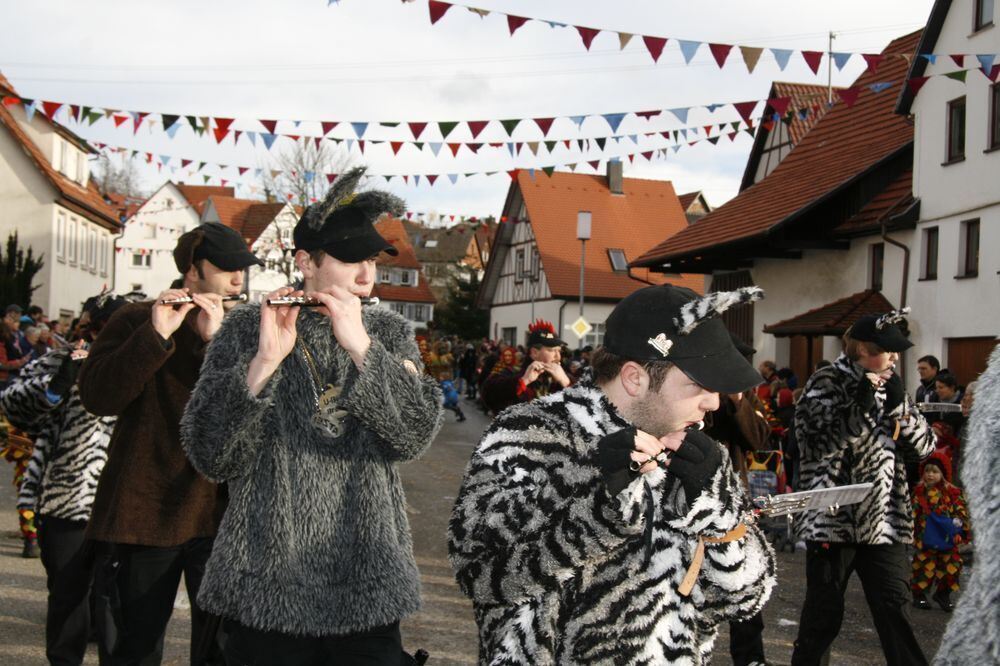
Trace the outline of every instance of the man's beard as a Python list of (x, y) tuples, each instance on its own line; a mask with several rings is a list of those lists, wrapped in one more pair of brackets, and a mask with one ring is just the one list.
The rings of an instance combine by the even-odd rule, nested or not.
[(650, 392), (640, 400), (634, 403), (631, 409), (630, 419), (636, 428), (652, 435), (657, 438), (663, 437), (675, 430), (674, 424), (669, 421), (670, 417), (656, 408), (664, 400), (658, 393)]

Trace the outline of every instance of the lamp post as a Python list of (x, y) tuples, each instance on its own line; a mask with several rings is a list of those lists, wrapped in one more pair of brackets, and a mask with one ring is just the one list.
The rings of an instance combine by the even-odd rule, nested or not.
[(579, 305), (580, 317), (582, 318), (584, 314), (584, 286), (585, 264), (585, 241), (591, 238), (591, 228), (592, 216), (590, 211), (579, 211), (577, 218), (577, 237), (581, 242), (580, 282), (579, 297)]

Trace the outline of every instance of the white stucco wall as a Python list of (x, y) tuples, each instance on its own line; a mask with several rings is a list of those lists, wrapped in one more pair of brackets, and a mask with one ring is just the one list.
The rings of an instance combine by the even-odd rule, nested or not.
[[(581, 342), (573, 332), (567, 328), (571, 324), (579, 317), (579, 305), (577, 301), (567, 302), (560, 300), (535, 301), (533, 318), (531, 303), (523, 303), (493, 307), (490, 311), (489, 337), (495, 340), (501, 337), (503, 329), (509, 327), (517, 328), (516, 344), (523, 344), (526, 338), (528, 326), (533, 321), (540, 318), (549, 321), (558, 329), (560, 308), (566, 302), (562, 310), (562, 329), (557, 331), (560, 338), (566, 342), (571, 350), (584, 346), (587, 342)], [(599, 303), (585, 303), (584, 316), (590, 324), (603, 324), (613, 309), (615, 304)]]

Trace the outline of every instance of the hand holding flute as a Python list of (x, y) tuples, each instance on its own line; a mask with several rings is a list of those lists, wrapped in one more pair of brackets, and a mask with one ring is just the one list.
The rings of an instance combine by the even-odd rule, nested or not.
[(194, 324), (199, 334), (205, 342), (210, 341), (221, 325), (224, 312), (222, 295), (213, 293), (192, 294), (188, 288), (181, 289), (169, 289), (161, 293), (156, 300), (156, 304), (152, 309), (151, 322), (155, 330), (164, 340), (168, 340), (180, 327), (188, 313), (197, 306), (200, 310)]

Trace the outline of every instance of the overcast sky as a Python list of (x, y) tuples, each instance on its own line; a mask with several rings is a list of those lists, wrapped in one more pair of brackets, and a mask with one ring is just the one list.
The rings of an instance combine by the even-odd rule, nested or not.
[[(0, 48), (0, 69), (24, 97), (122, 109), (237, 118), (234, 128), (261, 131), (254, 119), (373, 121), (437, 121), (559, 116), (549, 133), (550, 138), (592, 137), (611, 134), (603, 119), (587, 119), (579, 129), (568, 116), (682, 107), (765, 98), (773, 80), (826, 84), (826, 60), (816, 77), (796, 55), (783, 73), (767, 51), (751, 76), (735, 48), (721, 72), (704, 46), (687, 66), (674, 40), (655, 65), (638, 37), (621, 52), (615, 32), (601, 32), (588, 54), (575, 30), (529, 21), (512, 38), (501, 14), (481, 18), (457, 6), (431, 27), (426, 0), (345, 0), (328, 7), (325, 0), (212, 0), (74, 2), (51, 0), (8, 5)], [(836, 31), (833, 51), (879, 52), (891, 39), (923, 27), (933, 0), (744, 1), (615, 0), (468, 0), (467, 5), (607, 30), (764, 47), (827, 50), (827, 32)], [(393, 156), (388, 144), (352, 152), (352, 163), (367, 163), (372, 173), (454, 173), (498, 171), (497, 176), (474, 176), (452, 185), (443, 176), (434, 187), (393, 180), (390, 187), (409, 200), (411, 210), (483, 216), (500, 212), (509, 183), (508, 168), (580, 162), (597, 157), (564, 150), (512, 158), (505, 150), (484, 149), (477, 155), (421, 152), (409, 145)], [(626, 165), (626, 176), (673, 180), (678, 193), (701, 189), (715, 206), (735, 195), (752, 139), (744, 134), (736, 140), (685, 148), (656, 163)], [(266, 166), (269, 156), (265, 148), (195, 136), (184, 126), (171, 141), (160, 127), (132, 129), (104, 121), (78, 130), (86, 138), (145, 151), (217, 163)], [(654, 120), (626, 119), (619, 135), (683, 127), (676, 117), (666, 113)], [(732, 108), (714, 113), (692, 111), (687, 126), (739, 120)], [(409, 130), (371, 126), (367, 139), (409, 140)], [(849, 85), (864, 68), (858, 57), (841, 73), (834, 68), (833, 85)], [(152, 191), (169, 175), (144, 166), (144, 186)], [(518, 127), (515, 140), (538, 141), (542, 134), (531, 122)], [(478, 140), (507, 141), (505, 132), (494, 122)], [(638, 149), (623, 145), (605, 155), (662, 147), (667, 142), (648, 140)], [(333, 129), (332, 136), (353, 137), (350, 124)], [(463, 127), (448, 140), (471, 140)], [(437, 128), (427, 128), (424, 140), (437, 141)], [(300, 128), (304, 135), (319, 131), (309, 122)], [(287, 123), (278, 132), (295, 132)]]

